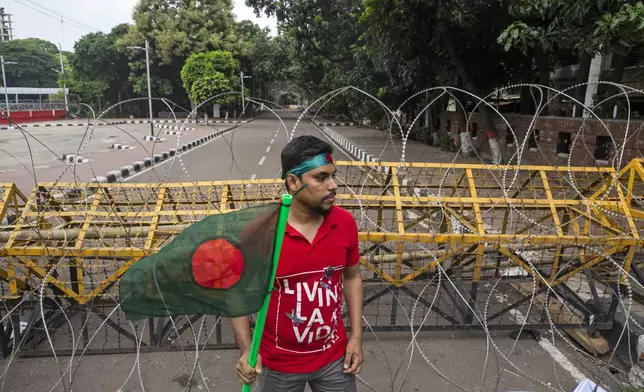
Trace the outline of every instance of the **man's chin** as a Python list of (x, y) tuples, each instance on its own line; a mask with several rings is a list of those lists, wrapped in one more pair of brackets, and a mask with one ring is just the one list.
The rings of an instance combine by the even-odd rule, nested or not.
[(323, 216), (326, 216), (331, 210), (333, 206), (333, 203), (329, 203), (325, 202), (318, 206), (313, 208), (314, 211)]

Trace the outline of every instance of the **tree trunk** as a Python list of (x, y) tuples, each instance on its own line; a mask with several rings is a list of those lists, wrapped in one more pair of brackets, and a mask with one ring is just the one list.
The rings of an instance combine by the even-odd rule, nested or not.
[[(428, 144), (433, 145), (433, 135), (436, 129), (435, 122), (434, 111), (436, 103), (434, 105), (427, 107), (424, 113), (424, 119), (425, 125), (424, 125), (427, 130), (427, 134), (423, 134), (423, 142)], [(430, 97), (429, 92), (425, 92), (425, 104), (428, 105), (431, 101)]]
[(492, 160), (494, 164), (501, 164), (503, 157), (503, 156), (500, 144), (498, 140), (498, 138), (494, 137), (495, 138), (490, 137), (488, 132), (488, 140), (492, 157)]
[[(610, 81), (617, 84), (621, 84), (624, 75), (626, 64), (627, 56), (622, 54), (618, 54), (616, 53), (612, 62), (613, 70), (612, 76), (610, 79)], [(608, 91), (607, 97), (622, 93), (622, 91), (619, 87), (615, 86), (609, 86)]]
[[(535, 52), (537, 67), (539, 78), (539, 84), (543, 86), (550, 86), (550, 71), (548, 54), (544, 52), (539, 47)], [(549, 91), (544, 89), (543, 92), (543, 97), (537, 97), (537, 99), (542, 99), (542, 104), (543, 106), (539, 113), (546, 116), (549, 114), (548, 107), (546, 104), (549, 95)]]
[(616, 55), (616, 59), (613, 65), (614, 65), (614, 71), (612, 79), (613, 84), (614, 83), (621, 83), (622, 81), (625, 70), (627, 57), (626, 55)]
[[(577, 84), (585, 83), (588, 79), (592, 58), (590, 54), (584, 51), (583, 51), (581, 55), (577, 75)], [(586, 90), (585, 85), (577, 88), (574, 92), (574, 96), (577, 100), (583, 104), (585, 97), (585, 92)], [(575, 117), (581, 117), (583, 113), (584, 109), (581, 105), (576, 105)]]
[(434, 140), (433, 140), (436, 129), (433, 109), (432, 107), (428, 107), (426, 111), (426, 125), (428, 129), (428, 133), (429, 134), (425, 135), (425, 139), (424, 142), (432, 145), (434, 144)]
[[(534, 108), (533, 101), (533, 97), (531, 92), (532, 88), (528, 86), (521, 87), (520, 108), (520, 113), (528, 115), (533, 114)], [(530, 50), (525, 58), (522, 67), (522, 83), (533, 83), (533, 69), (534, 51)]]
[[(497, 139), (496, 129), (489, 109), (485, 103), (480, 103), (478, 107), (483, 127), (487, 134), (493, 163), (500, 164), (503, 158), (499, 143)], [(453, 62), (459, 75), (460, 75), (464, 83), (472, 94), (477, 94), (478, 90), (474, 81), (466, 69), (462, 61), (455, 51), (448, 33), (443, 32), (443, 39), (450, 53)]]
[(472, 139), (471, 134), (467, 126), (467, 114), (461, 106), (457, 104), (457, 112), (459, 116), (458, 132), (460, 140), (461, 148), (461, 153), (463, 157), (471, 157), (474, 151), (474, 147)]
[(446, 95), (444, 95), (439, 98), (436, 101), (427, 111), (430, 111), (431, 131), (431, 146), (437, 146), (439, 142), (440, 137), (441, 127), (436, 125), (438, 119), (439, 122), (445, 110), (445, 106), (449, 98), (450, 97)]
[(499, 164), (502, 162), (503, 156), (500, 144), (497, 137), (496, 128), (490, 112), (489, 108), (484, 105), (479, 105), (479, 111), (483, 125), (486, 131), (490, 148), (490, 151), (492, 156), (492, 160), (494, 164)]

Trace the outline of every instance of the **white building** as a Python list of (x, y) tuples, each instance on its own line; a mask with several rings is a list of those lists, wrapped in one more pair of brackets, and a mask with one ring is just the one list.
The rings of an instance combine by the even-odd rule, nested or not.
[(0, 7), (0, 41), (9, 41), (13, 40), (13, 30), (12, 23), (11, 14), (5, 13), (4, 7)]

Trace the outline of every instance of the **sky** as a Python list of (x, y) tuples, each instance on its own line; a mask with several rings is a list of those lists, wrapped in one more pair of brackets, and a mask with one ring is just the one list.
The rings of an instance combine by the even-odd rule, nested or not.
[[(56, 44), (61, 43), (63, 50), (72, 51), (75, 42), (84, 35), (96, 31), (109, 32), (112, 27), (120, 23), (131, 23), (132, 10), (138, 0), (4, 0), (2, 5), (5, 9), (5, 13), (12, 14), (14, 37), (18, 39), (33, 37), (47, 40)], [(275, 20), (264, 17), (258, 19), (254, 14), (252, 9), (244, 5), (244, 0), (233, 0), (233, 12), (239, 20), (249, 19), (261, 27), (270, 27), (274, 35), (276, 33)], [(60, 18), (61, 14), (64, 20), (69, 19), (69, 23), (61, 23)]]

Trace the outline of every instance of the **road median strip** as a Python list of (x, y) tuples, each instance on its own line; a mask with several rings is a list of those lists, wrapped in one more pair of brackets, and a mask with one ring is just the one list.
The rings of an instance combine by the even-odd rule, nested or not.
[(354, 123), (350, 122), (328, 122), (314, 121), (314, 123), (318, 126), (354, 126)]
[[(367, 152), (364, 148), (360, 147), (349, 139), (339, 134), (327, 126), (318, 126), (318, 129), (324, 134), (331, 139), (355, 160), (365, 162), (380, 162), (380, 160)], [(377, 170), (385, 175), (387, 168), (383, 167), (378, 167)]]
[(122, 166), (118, 169), (107, 172), (104, 176), (100, 176), (90, 179), (90, 183), (112, 183), (120, 181), (132, 176), (159, 163), (175, 157), (183, 153), (191, 150), (201, 145), (233, 130), (239, 127), (239, 125), (251, 122), (256, 119), (240, 122), (231, 127), (219, 130), (197, 139), (154, 155), (135, 162), (129, 165)]
[(87, 163), (91, 160), (75, 154), (63, 154), (61, 160), (66, 163), (82, 164)]
[(113, 149), (123, 150), (134, 149), (135, 147), (118, 143), (113, 143), (111, 147)]

